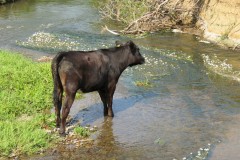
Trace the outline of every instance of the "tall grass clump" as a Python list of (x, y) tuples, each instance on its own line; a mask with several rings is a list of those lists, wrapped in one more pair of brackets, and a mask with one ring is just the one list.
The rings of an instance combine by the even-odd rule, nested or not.
[(6, 51), (0, 51), (0, 116), (0, 157), (5, 156), (24, 154), (31, 154), (48, 147), (53, 138), (50, 134), (46, 133), (42, 128), (50, 127), (53, 120), (51, 115), (48, 112), (52, 106), (52, 81), (50, 67), (50, 63), (41, 63), (35, 62), (19, 54), (13, 53)]

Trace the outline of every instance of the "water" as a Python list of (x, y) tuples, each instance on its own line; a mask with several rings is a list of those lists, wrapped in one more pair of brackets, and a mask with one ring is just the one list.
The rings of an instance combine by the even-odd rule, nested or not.
[[(97, 93), (86, 94), (84, 99), (75, 101), (70, 113), (73, 118), (73, 123), (79, 121), (84, 126), (89, 124), (98, 126), (98, 132), (91, 136), (95, 140), (93, 146), (76, 149), (61, 148), (55, 153), (49, 153), (45, 155), (26, 158), (37, 159), (127, 159), (184, 159), (196, 159), (196, 155), (202, 159), (206, 154), (208, 159), (219, 159), (218, 155), (237, 159), (239, 146), (239, 129), (240, 107), (239, 64), (240, 54), (236, 51), (224, 50), (212, 44), (200, 43), (199, 37), (186, 34), (168, 33), (159, 33), (140, 38), (135, 38), (134, 41), (141, 46), (141, 51), (146, 59), (146, 65), (130, 68), (124, 72), (120, 79), (114, 98), (113, 107), (115, 115), (113, 119), (103, 117), (103, 108)], [(25, 0), (5, 6), (0, 6), (0, 48), (14, 50), (37, 58), (43, 55), (53, 56), (57, 52), (61, 50), (89, 50), (108, 47), (114, 45), (115, 40), (126, 40), (130, 38), (119, 37), (106, 33), (101, 33), (101, 27), (105, 22), (101, 21), (97, 11), (90, 2), (81, 0), (73, 0), (29, 1)], [(148, 82), (150, 86), (135, 86), (136, 81)], [(234, 152), (229, 152), (229, 147)]]

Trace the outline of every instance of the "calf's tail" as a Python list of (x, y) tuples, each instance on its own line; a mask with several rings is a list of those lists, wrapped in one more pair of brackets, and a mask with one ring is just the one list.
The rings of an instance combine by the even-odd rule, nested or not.
[(52, 71), (52, 75), (54, 87), (53, 92), (53, 102), (56, 109), (57, 106), (58, 110), (61, 110), (62, 100), (63, 88), (59, 75), (58, 70), (60, 61), (61, 61), (64, 55), (64, 53), (60, 53), (62, 52), (59, 53), (53, 58), (51, 66)]

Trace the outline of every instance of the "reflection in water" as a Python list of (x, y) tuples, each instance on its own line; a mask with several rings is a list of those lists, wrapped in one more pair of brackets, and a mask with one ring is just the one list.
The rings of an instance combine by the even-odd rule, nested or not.
[(115, 155), (119, 155), (119, 157), (122, 153), (122, 150), (120, 146), (119, 145), (115, 140), (115, 138), (113, 132), (113, 122), (112, 118), (108, 117), (105, 117), (104, 120), (103, 124), (100, 131), (99, 135), (95, 143), (96, 143), (96, 147), (100, 149), (98, 151), (97, 153), (102, 155), (103, 157), (103, 154), (106, 159), (110, 158), (115, 157), (117, 156)]

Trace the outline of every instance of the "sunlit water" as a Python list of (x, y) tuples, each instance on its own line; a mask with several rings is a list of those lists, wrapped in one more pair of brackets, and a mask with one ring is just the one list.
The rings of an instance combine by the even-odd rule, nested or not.
[[(97, 93), (86, 94), (85, 99), (76, 101), (70, 113), (74, 122), (80, 121), (82, 125), (97, 125), (100, 129), (91, 137), (95, 139), (93, 147), (75, 149), (37, 157), (31, 159), (77, 159), (81, 158), (90, 159), (158, 159), (168, 160), (179, 159), (196, 159), (211, 158), (211, 153), (218, 144), (226, 139), (226, 135), (232, 127), (237, 126), (240, 112), (239, 62), (240, 56), (238, 52), (221, 49), (211, 44), (199, 43), (200, 38), (192, 35), (171, 33), (159, 34), (133, 39), (140, 47), (142, 53), (146, 59), (146, 64), (127, 69), (120, 79), (114, 98), (113, 107), (115, 114), (113, 119), (103, 117), (103, 108)], [(26, 1), (18, 2), (12, 5), (0, 6), (0, 47), (4, 49), (10, 49), (37, 57), (44, 55), (53, 56), (57, 51), (68, 50), (92, 50), (98, 48), (105, 48), (114, 45), (115, 40), (127, 40), (128, 38), (114, 36), (107, 33), (101, 33), (101, 27), (104, 23), (100, 20), (100, 16), (95, 8), (91, 7), (91, 3), (82, 0), (60, 1)], [(136, 81), (148, 82), (148, 86), (135, 86)]]

